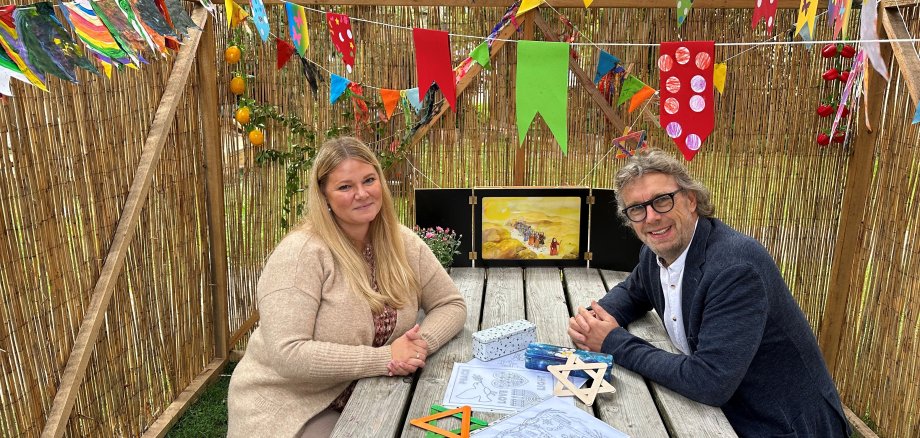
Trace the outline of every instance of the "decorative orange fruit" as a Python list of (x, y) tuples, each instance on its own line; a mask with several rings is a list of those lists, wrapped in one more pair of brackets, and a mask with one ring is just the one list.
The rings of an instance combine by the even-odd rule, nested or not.
[(248, 138), (251, 143), (252, 144), (257, 146), (262, 144), (264, 141), (264, 134), (258, 129), (253, 129), (248, 133)]
[(238, 109), (235, 113), (235, 117), (236, 121), (240, 123), (241, 125), (245, 125), (249, 123), (251, 118), (250, 115), (251, 115), (249, 107), (243, 106)]
[(241, 58), (241, 51), (239, 47), (234, 45), (229, 47), (225, 51), (225, 61), (230, 64), (235, 64), (239, 62)]
[(236, 95), (241, 95), (245, 90), (245, 81), (243, 77), (239, 76), (235, 76), (230, 82), (230, 92)]

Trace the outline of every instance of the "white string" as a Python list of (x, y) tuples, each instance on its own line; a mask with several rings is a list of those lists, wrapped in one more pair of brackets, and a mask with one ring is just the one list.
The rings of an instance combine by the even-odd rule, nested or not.
[[(595, 171), (599, 166), (613, 150), (619, 150), (619, 147), (615, 146), (608, 149), (608, 151), (599, 159), (595, 165), (585, 176), (579, 184), (579, 185), (583, 186), (588, 178), (593, 175)], [(654, 94), (647, 99), (646, 100), (640, 109), (640, 113), (645, 111), (646, 107), (651, 103), (653, 97), (658, 96), (659, 92), (656, 90)], [(638, 116), (629, 127), (629, 131), (632, 132), (635, 125), (638, 122), (639, 118)]]

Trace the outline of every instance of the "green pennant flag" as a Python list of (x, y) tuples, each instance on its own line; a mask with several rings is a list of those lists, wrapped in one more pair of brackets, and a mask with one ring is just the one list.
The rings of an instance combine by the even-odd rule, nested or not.
[(516, 116), (519, 135), (519, 144), (523, 143), (526, 134), (535, 116), (539, 112), (559, 144), (564, 154), (567, 154), (567, 102), (569, 54), (570, 48), (568, 43), (532, 41), (518, 41), (516, 85)]
[(620, 106), (633, 96), (637, 92), (643, 88), (645, 84), (633, 75), (629, 75), (625, 81), (623, 82), (617, 102), (617, 106)]
[(490, 59), (490, 49), (487, 42), (484, 41), (480, 44), (471, 52), (469, 56), (486, 70), (491, 70)]

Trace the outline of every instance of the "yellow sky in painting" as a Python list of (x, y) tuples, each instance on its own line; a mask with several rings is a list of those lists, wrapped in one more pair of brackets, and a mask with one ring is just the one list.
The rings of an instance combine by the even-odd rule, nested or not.
[(580, 216), (580, 205), (581, 199), (577, 197), (483, 197), (483, 216), (491, 221), (502, 222), (522, 216), (530, 216), (530, 213), (541, 213), (547, 216), (559, 216), (578, 220)]

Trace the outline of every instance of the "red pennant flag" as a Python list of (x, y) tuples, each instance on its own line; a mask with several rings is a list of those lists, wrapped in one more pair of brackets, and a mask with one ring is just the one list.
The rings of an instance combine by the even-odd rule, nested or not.
[(381, 98), (384, 104), (385, 112), (387, 119), (391, 117), (400, 99), (400, 90), (385, 89), (381, 89), (380, 92)]
[(296, 50), (294, 46), (286, 41), (276, 38), (277, 54), (277, 69), (281, 69), (288, 61), (292, 55)]
[(424, 96), (432, 82), (437, 83), (442, 93), (449, 104), (452, 110), (456, 112), (456, 84), (452, 67), (450, 45), (448, 32), (424, 29), (414, 27), (413, 34), (416, 58), (417, 75), (420, 95)]
[(688, 162), (692, 159), (714, 128), (714, 108), (713, 67), (714, 41), (683, 41), (681, 42), (664, 42), (660, 44), (660, 56), (658, 60), (658, 66), (660, 70), (660, 124), (681, 151)]
[(349, 17), (344, 14), (328, 12), (326, 14), (327, 23), (333, 45), (342, 55), (348, 74), (353, 71), (355, 52), (355, 45)]
[(753, 30), (763, 18), (766, 22), (767, 28), (767, 34), (773, 34), (774, 20), (778, 5), (778, 0), (757, 0), (753, 14), (751, 26)]

